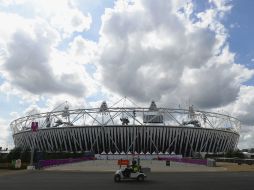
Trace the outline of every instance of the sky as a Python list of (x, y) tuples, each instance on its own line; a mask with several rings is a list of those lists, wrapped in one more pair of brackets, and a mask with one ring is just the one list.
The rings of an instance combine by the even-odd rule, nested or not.
[(9, 126), (10, 122), (24, 115), (46, 111), (50, 111), (67, 100), (72, 108), (85, 108), (99, 106), (103, 100), (112, 103), (126, 96), (138, 104), (148, 106), (153, 99), (159, 106), (170, 107), (187, 106), (188, 102), (192, 104), (194, 108), (209, 111), (219, 111), (238, 118), (242, 124), (238, 148), (254, 148), (254, 142), (254, 38), (254, 25), (252, 21), (253, 15), (254, 1), (250, 0), (157, 0), (102, 0), (56, 0), (52, 1), (40, 0), (0, 0), (0, 132), (0, 147), (13, 147), (12, 133)]

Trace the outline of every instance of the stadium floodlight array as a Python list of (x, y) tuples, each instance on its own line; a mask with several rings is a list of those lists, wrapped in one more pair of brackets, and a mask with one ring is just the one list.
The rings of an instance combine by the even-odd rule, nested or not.
[(161, 107), (157, 107), (156, 103), (152, 101), (150, 107), (130, 106), (118, 106), (122, 101), (126, 101), (126, 97), (124, 100), (119, 101), (113, 107), (109, 107), (105, 101), (98, 108), (76, 109), (69, 109), (68, 105), (62, 109), (49, 112), (30, 115), (19, 118), (11, 122), (10, 126), (12, 130), (15, 145), (24, 148), (31, 148), (49, 152), (60, 151), (66, 151), (70, 152), (79, 151), (92, 151), (95, 153), (105, 153), (112, 152), (116, 154), (141, 153), (152, 153), (157, 154), (174, 152), (186, 156), (190, 156), (197, 152), (214, 152), (212, 153), (224, 152), (235, 149), (238, 142), (240, 129), (241, 125), (238, 119), (228, 115), (219, 113), (196, 110), (191, 106), (187, 109), (174, 109)]

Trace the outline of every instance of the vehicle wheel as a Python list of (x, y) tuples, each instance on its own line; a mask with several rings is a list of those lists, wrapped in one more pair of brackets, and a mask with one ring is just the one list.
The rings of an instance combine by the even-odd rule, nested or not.
[(144, 181), (144, 176), (143, 175), (139, 175), (137, 178), (137, 180), (141, 182)]
[(116, 182), (120, 182), (121, 180), (121, 179), (120, 175), (115, 175), (114, 178), (115, 183)]

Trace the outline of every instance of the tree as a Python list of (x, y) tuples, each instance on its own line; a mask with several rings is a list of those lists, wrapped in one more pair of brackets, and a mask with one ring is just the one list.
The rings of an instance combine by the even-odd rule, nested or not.
[(15, 147), (15, 148), (11, 150), (7, 157), (8, 161), (16, 160), (21, 158), (21, 156), (22, 148), (20, 147)]
[(29, 163), (31, 158), (31, 150), (28, 148), (27, 148), (21, 152), (21, 154), (20, 159), (23, 161), (21, 162), (25, 162)]
[(231, 150), (227, 152), (225, 156), (231, 158), (237, 157), (238, 158), (244, 158), (244, 154), (239, 150)]

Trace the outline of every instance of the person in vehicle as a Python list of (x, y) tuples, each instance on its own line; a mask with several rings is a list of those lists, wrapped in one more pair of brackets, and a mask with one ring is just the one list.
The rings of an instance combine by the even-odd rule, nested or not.
[(138, 167), (137, 162), (138, 161), (134, 160), (132, 162), (131, 168), (133, 173), (135, 173), (139, 171), (139, 165)]
[(127, 165), (127, 166), (123, 172), (123, 175), (126, 177), (130, 177), (130, 173), (132, 172), (132, 167), (131, 169), (130, 165)]

